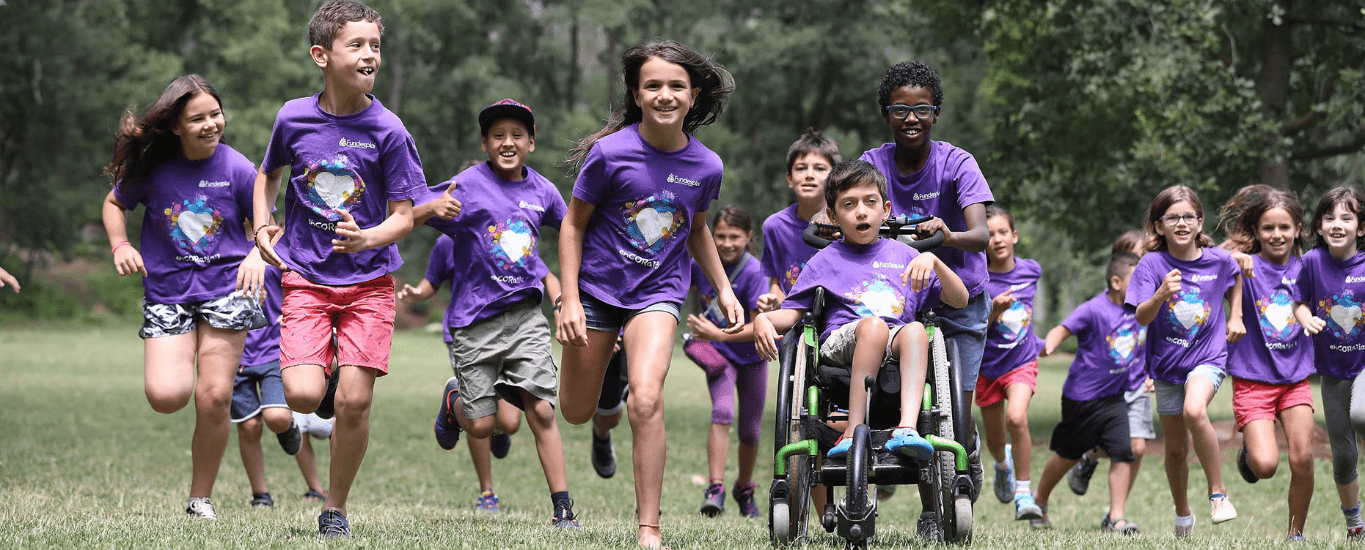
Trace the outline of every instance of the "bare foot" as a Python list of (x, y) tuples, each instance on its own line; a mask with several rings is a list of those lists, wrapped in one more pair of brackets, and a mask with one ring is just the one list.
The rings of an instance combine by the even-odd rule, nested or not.
[(662, 543), (661, 531), (659, 527), (654, 525), (638, 525), (637, 541), (640, 547), (654, 549), (668, 549)]

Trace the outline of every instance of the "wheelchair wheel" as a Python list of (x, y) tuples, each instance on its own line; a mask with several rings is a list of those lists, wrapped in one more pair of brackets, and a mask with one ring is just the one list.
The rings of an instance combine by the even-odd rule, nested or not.
[[(936, 406), (943, 413), (936, 430), (939, 437), (959, 442), (966, 446), (968, 423), (966, 419), (969, 414), (968, 404), (962, 402), (962, 384), (955, 367), (959, 359), (956, 344), (948, 344), (939, 336), (931, 343), (936, 381), (943, 381), (942, 390), (936, 392), (937, 397)], [(971, 543), (974, 520), (973, 504), (970, 495), (958, 495), (956, 484), (957, 475), (955, 459), (951, 453), (938, 453), (936, 466), (939, 516), (944, 542)]]
[(868, 489), (868, 479), (871, 466), (870, 432), (866, 425), (858, 425), (855, 429), (853, 440), (849, 453), (847, 465), (848, 473), (847, 490), (845, 500), (845, 508), (849, 517), (860, 518), (868, 515), (870, 504)]
[[(787, 479), (775, 482), (775, 486), (785, 480), (786, 494), (780, 494), (776, 491), (770, 492), (769, 520), (770, 524), (770, 542), (775, 546), (788, 546), (807, 533), (810, 502), (810, 481), (814, 460), (810, 455), (796, 455), (789, 458)], [(780, 349), (774, 441), (774, 449), (780, 449), (789, 443), (803, 440), (800, 428), (801, 403), (804, 387), (805, 357), (802, 348), (797, 345), (800, 340), (800, 329), (795, 329), (787, 334)]]

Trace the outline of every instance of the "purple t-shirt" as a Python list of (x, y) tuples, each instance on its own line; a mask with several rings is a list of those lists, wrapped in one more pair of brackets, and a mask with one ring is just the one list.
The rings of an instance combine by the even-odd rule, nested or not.
[(1263, 259), (1260, 255), (1252, 255), (1255, 277), (1243, 279), (1242, 311), (1247, 331), (1245, 336), (1237, 342), (1228, 344), (1228, 373), (1238, 378), (1273, 384), (1287, 384), (1300, 382), (1314, 373), (1313, 353), (1309, 338), (1293, 315), (1293, 291), (1298, 275), (1300, 259), (1292, 257), (1287, 265), (1282, 266)]
[[(900, 175), (895, 162), (896, 143), (887, 143), (878, 148), (866, 151), (859, 159), (875, 165), (887, 178), (893, 214), (917, 215), (931, 215), (941, 218), (951, 231), (960, 232), (968, 229), (963, 210), (970, 205), (980, 203), (988, 206), (994, 202), (993, 196), (977, 163), (971, 154), (946, 142), (931, 141), (931, 151), (925, 166), (918, 172), (905, 176)], [(968, 252), (952, 247), (942, 247), (934, 251), (962, 280), (970, 296), (977, 296), (985, 287), (985, 281), (989, 278), (985, 252)]]
[(1152, 297), (1169, 271), (1179, 269), (1182, 276), (1182, 289), (1161, 305), (1156, 317), (1148, 326), (1147, 371), (1153, 379), (1173, 384), (1184, 384), (1187, 376), (1198, 365), (1211, 365), (1224, 370), (1227, 356), (1226, 321), (1223, 302), (1225, 296), (1235, 283), (1240, 270), (1228, 252), (1219, 248), (1202, 248), (1201, 257), (1191, 262), (1174, 259), (1167, 251), (1153, 252), (1144, 255), (1132, 273), (1125, 304), (1134, 307)]
[(988, 379), (996, 379), (1021, 366), (1037, 359), (1044, 342), (1034, 332), (1034, 310), (1033, 303), (1041, 273), (1041, 266), (1035, 260), (1016, 258), (1014, 270), (1003, 273), (991, 273), (986, 288), (990, 296), (998, 296), (1009, 290), (1015, 300), (1008, 309), (1001, 313), (996, 322), (989, 326), (979, 374)]
[(497, 315), (513, 304), (528, 299), (542, 300), (544, 291), (542, 279), (550, 272), (539, 256), (539, 227), (559, 228), (567, 210), (564, 200), (551, 182), (528, 167), (523, 181), (506, 181), (494, 174), (486, 162), (466, 170), (447, 182), (433, 186), (419, 202), (426, 203), (442, 195), (453, 180), (457, 184), (452, 196), (462, 204), (460, 214), (451, 221), (432, 216), (426, 224), (444, 233), (433, 247), (425, 279), (438, 288), (446, 281), (451, 281), (451, 299), (444, 320), (446, 342), (451, 341), (450, 328), (462, 328)]
[(264, 292), (262, 307), (267, 323), (264, 327), (248, 331), (241, 364), (247, 366), (263, 365), (280, 360), (280, 329), (282, 296), (283, 292), (281, 283), (282, 273), (277, 267), (266, 265)]
[(663, 301), (682, 303), (689, 287), (690, 269), (686, 243), (692, 228), (693, 215), (706, 212), (719, 194), (723, 169), (721, 159), (692, 135), (684, 148), (670, 152), (655, 148), (640, 136), (637, 123), (596, 141), (588, 153), (573, 189), (573, 196), (596, 207), (584, 236), (579, 282), (580, 291), (607, 304), (633, 310)]
[(1359, 252), (1345, 261), (1335, 260), (1325, 248), (1316, 248), (1303, 255), (1292, 297), (1295, 301), (1307, 303), (1314, 315), (1326, 321), (1326, 327), (1312, 338), (1318, 373), (1342, 380), (1354, 378), (1365, 368), (1365, 313), (1361, 312), (1365, 305), (1365, 255)]
[(286, 264), (313, 283), (337, 286), (365, 282), (395, 271), (403, 263), (395, 244), (351, 254), (332, 251), (336, 223), (342, 220), (340, 210), (348, 211), (362, 230), (381, 224), (388, 216), (389, 202), (418, 198), (425, 190), (425, 179), (415, 143), (399, 118), (372, 96), (370, 106), (352, 115), (336, 116), (321, 109), (317, 95), (288, 101), (278, 113), (263, 165), (267, 173), (288, 165), (291, 175), (285, 197), (285, 233), (277, 245)]
[(227, 145), (219, 144), (209, 158), (191, 161), (179, 155), (158, 165), (143, 182), (115, 185), (114, 198), (129, 211), (141, 204), (146, 206), (138, 248), (148, 274), (144, 279), (146, 301), (155, 304), (174, 304), (210, 300), (223, 297), (235, 290), (237, 268), (254, 246), (246, 233), (244, 221), (251, 218), (255, 173), (252, 162)]
[(918, 253), (906, 244), (887, 239), (880, 239), (867, 245), (852, 245), (843, 240), (835, 241), (812, 257), (794, 285), (791, 294), (783, 304), (784, 309), (811, 309), (816, 287), (825, 287), (825, 314), (822, 340), (839, 327), (862, 318), (874, 316), (883, 318), (889, 326), (899, 326), (915, 320), (919, 313), (938, 305), (941, 286), (937, 274), (932, 274), (930, 286), (919, 293), (912, 291), (909, 285), (902, 282), (901, 275)]
[(771, 215), (763, 223), (762, 230), (764, 249), (762, 260), (763, 276), (775, 279), (784, 293), (790, 293), (792, 287), (807, 262), (819, 250), (803, 242), (801, 234), (810, 223), (801, 219), (797, 214), (798, 205), (793, 204), (787, 208)]
[[(745, 313), (745, 323), (752, 322), (749, 311), (757, 309), (759, 298), (770, 288), (757, 259), (746, 252), (743, 256), (748, 259), (740, 267), (739, 262), (724, 266), (726, 276), (732, 279), (731, 284), (734, 293)], [(700, 297), (701, 315), (719, 327), (726, 327), (728, 323), (722, 310), (717, 303), (717, 293), (697, 264), (693, 262), (691, 279)], [(735, 365), (749, 365), (763, 361), (752, 342), (714, 342), (715, 348)]]
[(1078, 349), (1063, 387), (1063, 397), (1076, 401), (1088, 401), (1120, 394), (1140, 388), (1147, 377), (1144, 368), (1146, 328), (1138, 324), (1134, 312), (1110, 300), (1103, 292), (1077, 307), (1061, 324), (1078, 338)]

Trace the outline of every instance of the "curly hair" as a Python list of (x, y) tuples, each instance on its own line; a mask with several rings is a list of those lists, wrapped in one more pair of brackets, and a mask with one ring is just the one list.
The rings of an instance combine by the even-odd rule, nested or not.
[(363, 21), (375, 23), (382, 36), (384, 28), (382, 18), (378, 12), (359, 2), (351, 0), (330, 0), (319, 7), (310, 20), (308, 28), (308, 33), (311, 46), (319, 46), (330, 50), (338, 32), (347, 23), (352, 22)]
[[(1146, 232), (1154, 236), (1149, 247), (1149, 251), (1167, 251), (1169, 246), (1166, 238), (1157, 231), (1158, 225), (1162, 223), (1162, 218), (1167, 212), (1171, 206), (1180, 201), (1189, 201), (1202, 222), (1204, 216), (1202, 203), (1195, 192), (1191, 188), (1181, 185), (1175, 185), (1162, 190), (1151, 202), (1147, 211), (1145, 227)], [(1202, 231), (1202, 223), (1198, 229), (1197, 246), (1204, 247), (1213, 247), (1214, 243), (1211, 238)]]
[[(1311, 232), (1316, 235), (1314, 248), (1327, 248), (1326, 240), (1319, 234), (1325, 216), (1331, 212), (1337, 204), (1342, 204), (1346, 209), (1354, 214), (1359, 222), (1362, 212), (1365, 208), (1365, 192), (1355, 185), (1346, 185), (1333, 188), (1324, 194), (1317, 205), (1311, 224)], [(1356, 245), (1357, 250), (1365, 249), (1365, 236), (1357, 236)]]
[(890, 105), (890, 96), (894, 90), (907, 86), (924, 88), (932, 92), (933, 106), (941, 106), (943, 101), (943, 92), (940, 79), (936, 72), (926, 64), (919, 60), (897, 63), (887, 70), (880, 83), (878, 93), (879, 106), (884, 108)]
[(158, 165), (181, 154), (181, 139), (173, 133), (180, 121), (180, 117), (190, 100), (202, 93), (210, 94), (222, 108), (221, 97), (206, 79), (196, 74), (178, 76), (168, 84), (157, 100), (140, 118), (135, 115), (132, 106), (128, 107), (121, 118), (119, 131), (115, 139), (113, 157), (101, 173), (113, 177), (115, 187), (137, 184), (145, 180)]
[(804, 133), (789, 147), (786, 158), (786, 170), (789, 175), (796, 161), (802, 157), (811, 154), (819, 154), (825, 156), (832, 167), (842, 161), (839, 145), (833, 140), (827, 137), (823, 133), (808, 127)]
[(1291, 193), (1265, 185), (1258, 184), (1241, 188), (1220, 210), (1225, 230), (1229, 236), (1229, 242), (1222, 244), (1226, 248), (1250, 254), (1258, 254), (1262, 247), (1260, 242), (1256, 237), (1261, 218), (1271, 209), (1280, 208), (1286, 211), (1294, 222), (1299, 225), (1300, 234), (1295, 237), (1291, 250), (1291, 254), (1301, 254), (1303, 248), (1302, 221), (1304, 217), (1304, 210), (1299, 200)]

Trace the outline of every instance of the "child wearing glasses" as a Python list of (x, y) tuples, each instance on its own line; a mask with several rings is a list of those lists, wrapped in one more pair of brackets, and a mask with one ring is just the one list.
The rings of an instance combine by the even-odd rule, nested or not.
[[(1210, 519), (1215, 525), (1238, 517), (1228, 499), (1221, 475), (1218, 440), (1206, 409), (1227, 374), (1228, 343), (1239, 341), (1246, 332), (1242, 317), (1242, 282), (1239, 266), (1227, 251), (1214, 247), (1212, 240), (1202, 232), (1203, 205), (1193, 190), (1183, 186), (1171, 186), (1158, 194), (1147, 211), (1146, 231), (1154, 236), (1149, 253), (1143, 257), (1133, 272), (1124, 304), (1136, 308), (1137, 323), (1148, 327), (1146, 352), (1148, 373), (1155, 381), (1158, 413), (1166, 438), (1165, 467), (1176, 510), (1175, 536), (1190, 536), (1196, 519), (1187, 499), (1189, 436), (1206, 475), (1211, 509)], [(1223, 298), (1229, 300), (1226, 322)]]

